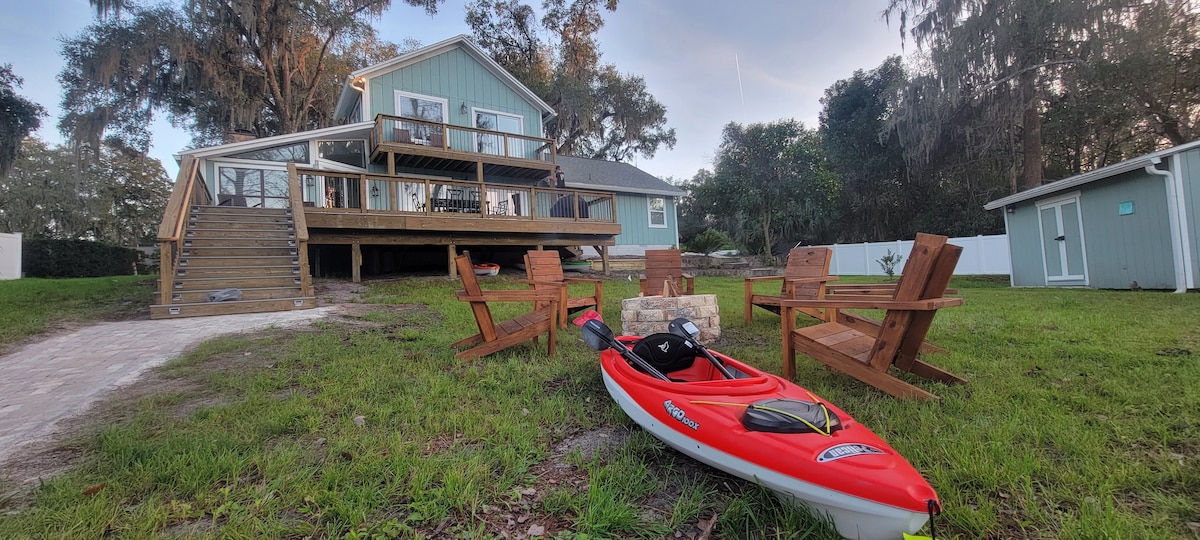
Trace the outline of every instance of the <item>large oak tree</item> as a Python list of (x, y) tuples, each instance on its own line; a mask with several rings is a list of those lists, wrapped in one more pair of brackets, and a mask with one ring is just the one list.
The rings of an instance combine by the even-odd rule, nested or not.
[[(382, 60), (363, 55), (363, 45), (378, 42), (370, 22), (390, 6), (391, 0), (187, 0), (180, 5), (145, 5), (134, 0), (91, 0), (101, 17), (79, 35), (64, 40), (63, 51), (67, 64), (60, 76), (64, 89), (64, 115), (58, 126), (76, 147), (98, 148), (103, 136), (118, 136), (128, 145), (145, 150), (149, 143), (148, 123), (156, 113), (166, 112), (174, 122), (187, 125), (200, 144), (217, 142), (229, 130), (251, 130), (261, 137), (329, 126), (341, 79), (361, 62)], [(432, 15), (442, 0), (403, 0), (406, 4), (423, 7)], [(383, 52), (395, 49), (380, 45)]]
[(471, 26), (475, 40), (499, 63), (556, 110), (557, 116), (547, 124), (548, 136), (556, 141), (558, 154), (622, 161), (637, 155), (652, 158), (660, 147), (673, 148), (676, 141), (674, 128), (667, 128), (666, 108), (650, 94), (642, 76), (620, 74), (615, 65), (602, 63), (596, 34), (604, 24), (603, 11), (615, 11), (618, 0), (544, 0), (542, 7), (544, 11), (540, 21), (532, 7), (515, 0), (479, 0), (469, 4), (466, 21)]

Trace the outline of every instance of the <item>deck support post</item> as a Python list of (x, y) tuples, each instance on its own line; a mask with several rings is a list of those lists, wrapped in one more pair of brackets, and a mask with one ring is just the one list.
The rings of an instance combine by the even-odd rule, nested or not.
[(362, 259), (361, 246), (357, 241), (351, 245), (352, 251), (352, 259), (351, 263), (352, 269), (352, 280), (355, 284), (361, 282), (361, 269)]
[(457, 279), (458, 277), (456, 265), (454, 261), (457, 254), (456, 245), (452, 243), (447, 246), (448, 247), (449, 273), (451, 279)]
[(395, 165), (394, 152), (387, 152), (387, 171), (389, 176), (395, 176)]
[(604, 276), (611, 276), (611, 271), (609, 266), (609, 262), (608, 245), (601, 245), (600, 248), (601, 248), (600, 253), (602, 261), (602, 268)]

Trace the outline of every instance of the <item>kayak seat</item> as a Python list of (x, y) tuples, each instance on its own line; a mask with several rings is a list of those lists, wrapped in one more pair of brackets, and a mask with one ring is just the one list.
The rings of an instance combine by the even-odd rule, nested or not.
[(692, 366), (696, 359), (697, 352), (686, 339), (673, 334), (663, 333), (658, 333), (647, 336), (636, 343), (632, 349), (633, 353), (640, 357), (656, 369), (665, 374), (686, 369)]

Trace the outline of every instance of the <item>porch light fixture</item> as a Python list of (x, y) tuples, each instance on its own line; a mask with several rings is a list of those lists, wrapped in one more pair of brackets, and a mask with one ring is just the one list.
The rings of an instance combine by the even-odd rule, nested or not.
[(306, 179), (306, 186), (309, 187), (313, 187), (314, 185), (314, 178), (311, 176), (307, 176)]
[(370, 189), (371, 196), (374, 197), (378, 197), (380, 192), (379, 188), (376, 186), (372, 186)]
[(460, 113), (464, 115), (468, 113), (468, 108), (465, 102), (465, 101), (461, 103), (460, 109)]

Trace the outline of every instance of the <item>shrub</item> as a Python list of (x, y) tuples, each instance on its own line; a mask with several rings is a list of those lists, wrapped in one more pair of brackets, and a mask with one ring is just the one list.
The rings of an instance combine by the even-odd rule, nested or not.
[(134, 249), (114, 245), (82, 240), (27, 239), (22, 242), (23, 260), (21, 265), (25, 277), (60, 278), (98, 277), (120, 275), (133, 275), (139, 253)]
[(703, 254), (707, 256), (716, 251), (729, 248), (733, 246), (733, 241), (725, 232), (710, 228), (694, 237), (691, 242), (685, 244), (685, 250), (688, 251)]
[(878, 262), (885, 273), (889, 278), (893, 278), (895, 273), (895, 268), (902, 258), (902, 256), (898, 254), (894, 254), (889, 248), (887, 254), (879, 259)]

